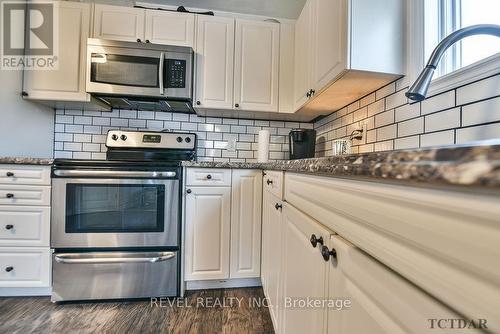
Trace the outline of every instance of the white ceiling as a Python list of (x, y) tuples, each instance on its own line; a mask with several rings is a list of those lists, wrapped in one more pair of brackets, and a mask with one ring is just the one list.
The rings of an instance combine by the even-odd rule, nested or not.
[(306, 0), (137, 0), (141, 2), (156, 3), (166, 5), (183, 6), (187, 8), (201, 8), (216, 11), (222, 11), (239, 13), (266, 16), (274, 18), (285, 18), (296, 19), (299, 15), (303, 7)]

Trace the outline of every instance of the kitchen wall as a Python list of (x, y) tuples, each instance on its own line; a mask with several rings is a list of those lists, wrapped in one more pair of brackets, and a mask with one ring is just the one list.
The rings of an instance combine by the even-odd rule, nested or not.
[(488, 139), (500, 139), (500, 74), (493, 76), (455, 89), (429, 98), (419, 103), (409, 104), (404, 94), (408, 87), (402, 87), (402, 79), (386, 86), (343, 108), (316, 122), (314, 126), (318, 133), (316, 151), (316, 156), (332, 156), (332, 140), (348, 137), (354, 130), (366, 123), (368, 131), (362, 140), (354, 140), (352, 151), (356, 153), (425, 147), (440, 145), (462, 144), (473, 141)]
[[(288, 140), (287, 135), (292, 128), (313, 128), (313, 123), (305, 123), (208, 117), (201, 117), (194, 115), (164, 112), (117, 110), (110, 112), (84, 112), (76, 110), (57, 110), (55, 120), (55, 158), (92, 159), (105, 159), (106, 148), (104, 144), (106, 139), (106, 134), (109, 129), (136, 130), (146, 130), (160, 131), (164, 129), (193, 132), (198, 134), (198, 161), (239, 161), (243, 162), (256, 161), (257, 155), (257, 148), (258, 130), (267, 129), (271, 134), (269, 159), (274, 160), (288, 159)], [(229, 152), (226, 147), (230, 138), (236, 138), (236, 152)]]
[(50, 108), (21, 99), (22, 79), (22, 71), (18, 71), (0, 70), (0, 151), (0, 156), (51, 158), (53, 155), (54, 121), (54, 111)]

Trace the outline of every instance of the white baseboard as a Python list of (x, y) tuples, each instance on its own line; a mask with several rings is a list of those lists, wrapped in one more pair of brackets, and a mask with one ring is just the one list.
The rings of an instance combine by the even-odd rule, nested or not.
[(52, 288), (50, 287), (37, 287), (35, 288), (0, 288), (0, 297), (5, 297), (26, 296), (50, 296), (52, 292)]
[(260, 278), (242, 278), (238, 279), (211, 280), (186, 281), (186, 290), (214, 289), (227, 288), (232, 288), (253, 287), (262, 286)]

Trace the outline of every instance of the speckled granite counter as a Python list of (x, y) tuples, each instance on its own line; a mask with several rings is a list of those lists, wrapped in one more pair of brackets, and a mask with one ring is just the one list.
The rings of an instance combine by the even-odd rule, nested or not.
[(53, 161), (53, 159), (43, 158), (39, 158), (17, 157), (0, 157), (0, 164), (16, 164), (37, 165), (52, 165)]
[(213, 162), (184, 162), (182, 166), (189, 167), (257, 169), (279, 170), (334, 177), (369, 178), (384, 180), (404, 181), (416, 183), (426, 183), (430, 185), (444, 185), (495, 188), (500, 189), (500, 140), (479, 142), (469, 145), (443, 147), (426, 149), (393, 151), (297, 160), (289, 160), (265, 163)]

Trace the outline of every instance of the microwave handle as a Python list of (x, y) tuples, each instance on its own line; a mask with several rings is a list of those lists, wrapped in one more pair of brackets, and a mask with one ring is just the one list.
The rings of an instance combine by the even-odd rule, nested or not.
[(165, 53), (161, 52), (160, 54), (159, 67), (159, 79), (160, 95), (164, 95), (164, 90), (163, 73), (164, 65)]

